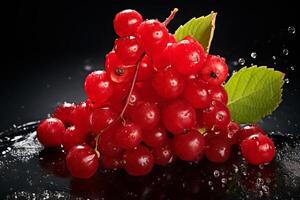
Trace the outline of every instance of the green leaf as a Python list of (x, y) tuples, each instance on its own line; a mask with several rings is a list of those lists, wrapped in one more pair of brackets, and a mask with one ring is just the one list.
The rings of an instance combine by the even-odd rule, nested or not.
[(217, 13), (213, 12), (211, 12), (211, 14), (197, 18), (193, 18), (183, 25), (182, 25), (176, 30), (174, 35), (175, 35), (176, 40), (178, 41), (182, 40), (185, 36), (191, 36), (201, 43), (206, 51), (207, 52), (209, 52), (210, 47), (213, 37), (215, 28), (215, 24)]
[(266, 66), (256, 67), (258, 66), (253, 66), (248, 68), (244, 67), (237, 72), (233, 74), (226, 84), (225, 88), (228, 94), (229, 101), (228, 102), (228, 106), (230, 110), (232, 119), (239, 123), (254, 123), (260, 120), (264, 117), (272, 113), (279, 105), (282, 100), (282, 87), (284, 83), (284, 74), (271, 68), (267, 68)]

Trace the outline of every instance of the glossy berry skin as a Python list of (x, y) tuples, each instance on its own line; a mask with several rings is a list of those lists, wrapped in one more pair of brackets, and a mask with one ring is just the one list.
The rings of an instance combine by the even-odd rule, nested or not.
[(208, 55), (205, 63), (203, 68), (200, 73), (200, 78), (210, 84), (215, 85), (219, 85), (223, 83), (226, 79), (228, 76), (228, 67), (226, 63), (225, 62), (224, 58), (218, 57), (220, 56)]
[(193, 107), (187, 103), (181, 100), (175, 100), (163, 108), (162, 113), (162, 119), (163, 123), (167, 130), (176, 135), (177, 134), (182, 134), (186, 129), (190, 129), (194, 127), (196, 124), (196, 113)]
[(250, 125), (247, 125), (241, 128), (238, 134), (238, 139), (240, 142), (252, 135), (257, 134), (261, 134), (266, 135), (266, 134), (261, 128), (254, 124)]
[(230, 113), (228, 108), (223, 104), (217, 101), (213, 101), (209, 107), (201, 111), (200, 112), (198, 120), (200, 124), (204, 126), (205, 128), (223, 131), (224, 130), (225, 132), (230, 121)]
[(142, 23), (143, 19), (142, 17), (137, 11), (129, 9), (126, 9), (116, 14), (116, 15), (113, 22), (115, 32), (121, 37), (130, 36), (134, 35), (139, 25)]
[(143, 134), (143, 142), (147, 145), (154, 148), (161, 146), (167, 142), (168, 141), (168, 137), (166, 132), (164, 128), (162, 127), (157, 127), (151, 130), (147, 131), (146, 130)]
[(155, 164), (159, 165), (163, 165), (164, 166), (174, 161), (175, 157), (175, 156), (170, 145), (171, 144), (165, 143), (167, 144), (154, 148), (152, 151), (153, 157), (154, 155), (154, 160)]
[(144, 81), (150, 79), (154, 73), (153, 62), (152, 64), (151, 58), (147, 55), (145, 55), (141, 61), (139, 68), (139, 69), (137, 77), (137, 81)]
[(189, 80), (187, 84), (186, 85), (183, 95), (184, 99), (190, 103), (194, 108), (202, 109), (207, 107), (209, 106), (211, 102), (211, 98), (208, 92), (208, 85), (204, 82), (197, 80)]
[(90, 108), (85, 102), (82, 102), (77, 105), (71, 114), (71, 121), (72, 125), (76, 126), (77, 129), (80, 129), (81, 132), (86, 135), (87, 134), (90, 132), (90, 123), (89, 118), (91, 113), (91, 109)]
[(114, 50), (110, 51), (107, 55), (106, 53), (105, 60), (105, 67), (106, 71), (108, 71), (114, 67), (116, 65), (120, 63), (121, 63), (121, 61), (119, 57), (115, 51), (116, 50)]
[(71, 122), (71, 114), (75, 108), (77, 106), (73, 103), (71, 103), (65, 102), (56, 107), (56, 108), (53, 114), (52, 113), (52, 117), (59, 119), (66, 125), (64, 126), (69, 126)]
[(224, 104), (225, 105), (227, 105), (228, 101), (228, 96), (226, 91), (222, 85), (208, 85), (208, 91), (210, 96), (212, 100), (218, 101)]
[(67, 168), (68, 168), (72, 176), (78, 178), (85, 179), (89, 178), (95, 174), (98, 168), (98, 158), (95, 152), (92, 148), (87, 145), (78, 145), (71, 148), (68, 153), (66, 159)]
[(139, 125), (132, 123), (129, 122), (124, 125), (121, 125), (117, 130), (115, 136), (115, 141), (119, 148), (120, 147), (125, 149), (129, 149), (137, 146), (142, 140), (142, 131)]
[(259, 133), (250, 136), (244, 139), (240, 145), (242, 154), (246, 161), (251, 164), (256, 165), (267, 163), (273, 160), (275, 156), (275, 147), (271, 139), (265, 135)]
[(113, 157), (103, 156), (101, 162), (101, 167), (103, 167), (105, 169), (109, 169), (116, 170), (122, 168), (122, 158), (117, 157)]
[(104, 154), (105, 156), (112, 157), (117, 157), (121, 155), (123, 151), (116, 143), (115, 138), (116, 133), (116, 129), (114, 128), (111, 129), (101, 134), (98, 141), (100, 153)]
[(152, 170), (154, 162), (154, 160), (153, 156), (149, 150), (145, 147), (140, 145), (133, 149), (130, 149), (125, 151), (123, 156), (124, 162), (124, 167), (128, 174), (134, 176), (142, 176), (147, 174)]
[(208, 160), (212, 162), (221, 163), (227, 161), (230, 155), (231, 150), (231, 146), (227, 140), (222, 136), (215, 136), (208, 138), (206, 136), (206, 141), (205, 154)]
[(141, 56), (142, 52), (142, 51), (139, 44), (138, 43), (136, 38), (132, 36), (128, 36), (130, 37), (119, 38), (115, 40), (115, 44), (114, 49), (116, 53), (124, 64), (127, 65), (135, 65)]
[(86, 77), (84, 87), (85, 85), (85, 91), (88, 97), (93, 101), (100, 102), (98, 103), (103, 103), (109, 99), (113, 93), (113, 87), (111, 82), (106, 72), (104, 71), (95, 71), (91, 73)]
[(174, 139), (173, 140), (174, 149), (177, 156), (181, 159), (187, 161), (195, 161), (199, 160), (202, 156), (205, 145), (205, 141), (203, 136), (197, 131), (189, 131), (188, 133), (180, 135), (176, 135)]
[(133, 122), (137, 124), (144, 130), (150, 130), (157, 126), (159, 122), (160, 118), (160, 112), (157, 106), (153, 103), (142, 101), (143, 102), (139, 102), (132, 111), (130, 117)]
[(140, 44), (142, 48), (147, 54), (151, 56), (155, 56), (161, 53), (167, 45), (167, 44), (169, 40), (169, 34), (167, 29), (164, 24), (160, 22), (157, 20), (145, 20), (145, 21), (141, 23), (137, 30), (136, 36), (137, 36), (139, 44)]
[(161, 54), (157, 55), (154, 57), (152, 57), (153, 61), (153, 66), (156, 71), (163, 69), (167, 67), (171, 66), (171, 61), (173, 57), (173, 51), (175, 44), (176, 43), (168, 43), (166, 47), (162, 52)]
[(227, 140), (228, 140), (231, 145), (239, 143), (238, 142), (238, 140), (240, 128), (239, 124), (238, 124), (235, 122), (231, 121), (228, 125), (226, 131), (222, 132)]
[(185, 75), (189, 75), (197, 73), (202, 69), (204, 64), (206, 55), (202, 46), (198, 43), (189, 41), (190, 40), (183, 40), (181, 41), (175, 45), (173, 52), (172, 66), (181, 74)]
[(53, 147), (60, 146), (62, 142), (62, 137), (65, 132), (65, 128), (64, 123), (60, 120), (56, 118), (49, 118), (47, 119), (46, 119), (39, 124), (37, 130), (37, 137), (40, 142), (41, 143), (46, 147)]
[(62, 143), (63, 149), (67, 152), (74, 146), (82, 144), (85, 142), (85, 135), (81, 133), (79, 129), (78, 130), (75, 126), (71, 126), (67, 128), (62, 138)]
[(91, 131), (94, 133), (99, 133), (110, 124), (117, 119), (118, 115), (114, 112), (112, 108), (108, 107), (104, 107), (102, 108), (98, 108), (94, 110), (91, 114), (89, 118), (91, 127)]
[(157, 72), (154, 77), (152, 81), (152, 85), (158, 95), (165, 99), (172, 99), (177, 97), (183, 92), (184, 88), (184, 81), (182, 77), (172, 68), (168, 67)]

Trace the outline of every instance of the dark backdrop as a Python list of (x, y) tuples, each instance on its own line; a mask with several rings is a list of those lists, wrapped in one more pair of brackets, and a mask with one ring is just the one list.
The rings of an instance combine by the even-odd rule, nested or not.
[[(105, 55), (112, 47), (116, 36), (113, 31), (112, 20), (117, 12), (126, 8), (134, 8), (143, 14), (145, 18), (156, 18), (163, 20), (175, 6), (179, 8), (178, 14), (169, 27), (171, 31), (194, 16), (206, 15), (212, 10), (218, 12), (217, 26), (211, 52), (225, 56), (232, 69), (242, 66), (233, 62), (244, 57), (246, 65), (255, 64), (264, 64), (273, 67), (286, 73), (290, 81), (285, 87), (284, 101), (279, 109), (274, 114), (271, 119), (266, 119), (264, 126), (270, 129), (287, 130), (294, 133), (298, 131), (299, 111), (299, 81), (296, 77), (300, 70), (296, 65), (296, 40), (297, 30), (296, 23), (297, 7), (295, 1), (281, 1), (277, 3), (273, 1), (224, 1), (220, 0), (202, 1), (134, 1), (112, 1), (106, 2), (98, 0), (92, 1), (18, 1), (13, 10), (16, 21), (7, 18), (14, 28), (7, 42), (14, 44), (8, 63), (1, 67), (0, 88), (1, 93), (0, 104), (2, 105), (1, 112), (0, 131), (15, 125), (43, 118), (53, 111), (54, 107), (61, 101), (80, 101), (85, 99), (83, 88), (84, 77), (93, 69), (100, 68), (103, 64)], [(296, 34), (288, 33), (288, 26), (295, 26)], [(251, 52), (257, 52), (257, 59), (250, 58)], [(289, 49), (289, 54), (284, 56), (282, 52), (284, 48)], [(275, 60), (271, 56), (276, 56)]]

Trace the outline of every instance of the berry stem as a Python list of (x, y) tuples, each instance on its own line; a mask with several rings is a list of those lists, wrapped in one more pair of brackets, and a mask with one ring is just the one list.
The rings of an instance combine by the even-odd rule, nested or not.
[(174, 8), (171, 12), (169, 16), (167, 17), (163, 23), (166, 27), (167, 26), (175, 16), (179, 9), (178, 8)]

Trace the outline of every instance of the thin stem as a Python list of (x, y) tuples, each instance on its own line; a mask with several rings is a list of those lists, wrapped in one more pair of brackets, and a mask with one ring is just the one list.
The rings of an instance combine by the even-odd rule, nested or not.
[(163, 23), (166, 27), (175, 16), (179, 9), (178, 8), (174, 8), (171, 12), (169, 16), (170, 17), (167, 17)]

